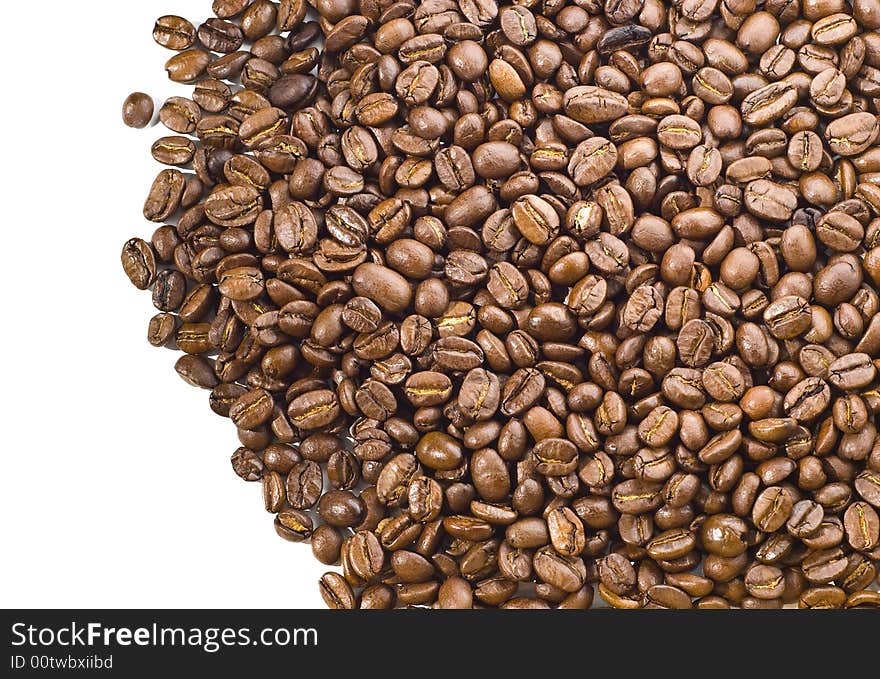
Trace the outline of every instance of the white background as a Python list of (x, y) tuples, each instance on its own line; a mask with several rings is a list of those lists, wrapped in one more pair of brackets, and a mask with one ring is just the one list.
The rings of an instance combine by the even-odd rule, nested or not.
[(209, 409), (207, 392), (186, 385), (173, 370), (177, 352), (151, 347), (146, 340), (147, 322), (154, 312), (149, 294), (131, 287), (120, 266), (122, 243), (135, 235), (149, 240), (155, 226), (143, 219), (140, 208), (158, 166), (149, 155), (150, 145), (165, 129), (132, 130), (121, 124), (121, 104), (131, 90), (152, 93), (158, 105), (171, 94), (189, 96), (193, 88), (169, 83), (162, 65), (172, 53), (154, 44), (150, 34), (156, 17), (175, 12), (198, 24), (210, 15), (211, 0), (109, 1), (78, 3), (51, 0), (41, 3), (11, 3), (3, 9), (6, 62), (0, 116), (3, 144), (0, 156), (0, 300), (0, 361), (3, 371), (0, 411), (2, 466), (0, 470), (0, 607), (323, 608), (316, 583), (326, 568), (313, 558), (308, 545), (291, 544), (274, 535), (272, 516), (263, 510), (259, 484), (246, 484), (233, 473), (228, 459), (239, 444), (232, 424)]

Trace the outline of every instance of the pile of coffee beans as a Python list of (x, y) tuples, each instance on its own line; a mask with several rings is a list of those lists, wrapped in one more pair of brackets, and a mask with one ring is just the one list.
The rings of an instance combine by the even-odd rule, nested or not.
[[(880, 374), (880, 0), (503, 0), (214, 0), (213, 16), (199, 25), (176, 15), (158, 19), (152, 37), (175, 53), (165, 65), (171, 81), (195, 85), (190, 97), (169, 97), (157, 113), (168, 133), (151, 146), (154, 159), (165, 166), (148, 192), (142, 214), (159, 225), (149, 240), (134, 238), (123, 246), (122, 265), (135, 287), (151, 290), (158, 313), (149, 323), (148, 342), (183, 351), (175, 369), (186, 382), (209, 391), (210, 408), (236, 425), (241, 446), (232, 455), (232, 468), (246, 481), (259, 482), (279, 536), (308, 541), (320, 562), (342, 566), (321, 578), (320, 591), (330, 607), (548, 608), (681, 608), (876, 607), (880, 533)], [(153, 116), (151, 97), (136, 92), (123, 107), (126, 123), (143, 128)]]

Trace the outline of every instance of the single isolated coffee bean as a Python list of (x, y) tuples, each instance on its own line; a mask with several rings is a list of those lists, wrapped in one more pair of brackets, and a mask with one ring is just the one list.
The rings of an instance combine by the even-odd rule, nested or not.
[[(148, 225), (121, 248), (122, 272), (137, 289), (149, 291), (156, 310), (146, 326), (148, 343), (180, 352), (174, 369), (184, 382), (207, 391), (210, 408), (236, 427), (232, 469), (243, 481), (258, 482), (277, 535), (289, 542), (309, 541), (316, 559), (328, 567), (318, 590), (330, 608), (588, 608), (594, 603), (624, 609), (876, 607), (880, 550), (880, 374), (880, 8), (876, 0), (543, 2), (420, 0), (400, 3), (214, 0), (210, 17), (161, 16), (153, 26), (153, 40), (168, 51), (167, 76), (193, 89), (163, 100), (156, 117), (167, 130), (150, 141), (149, 153), (160, 165), (140, 209)], [(123, 124), (139, 129), (154, 123), (153, 98), (135, 91), (123, 102)]]
[(141, 92), (134, 92), (127, 97), (123, 103), (122, 112), (123, 122), (128, 126), (134, 128), (143, 128), (148, 126), (153, 119), (154, 109), (154, 105), (152, 97)]

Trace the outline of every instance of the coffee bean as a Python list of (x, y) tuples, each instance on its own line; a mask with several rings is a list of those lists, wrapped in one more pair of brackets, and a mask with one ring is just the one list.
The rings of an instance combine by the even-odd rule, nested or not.
[(284, 509), (277, 514), (275, 520), (275, 529), (277, 534), (284, 539), (293, 542), (297, 542), (309, 539), (312, 534), (312, 530), (313, 524), (311, 518), (304, 512), (294, 509)]
[[(157, 274), (153, 287), (153, 305), (160, 311), (177, 311), (183, 302), (186, 291), (186, 278), (181, 272), (168, 269), (164, 269)], [(178, 331), (178, 340), (195, 335), (199, 336), (198, 344), (200, 348), (186, 353), (201, 353), (211, 347), (207, 336), (208, 324), (198, 324), (200, 327), (198, 333), (190, 330), (194, 324), (189, 324)]]
[(165, 65), (165, 69), (169, 79), (178, 83), (193, 83), (203, 75), (212, 60), (211, 54), (201, 49), (192, 49), (180, 52), (168, 60)]
[(192, 355), (184, 355), (175, 363), (175, 369), (180, 377), (189, 384), (196, 387), (206, 389), (211, 389), (217, 386), (218, 380), (213, 368), (210, 362), (202, 356)]
[(618, 160), (618, 150), (612, 142), (602, 137), (593, 137), (580, 143), (572, 154), (568, 166), (568, 172), (578, 186), (588, 186), (602, 179), (612, 171)]
[(868, 355), (864, 354), (846, 354), (829, 365), (829, 382), (835, 387), (842, 390), (851, 390), (866, 386), (872, 382), (876, 373), (876, 368)]
[(692, 367), (698, 367), (706, 364), (711, 356), (714, 340), (712, 329), (706, 321), (701, 319), (692, 319), (682, 326), (676, 343), (680, 358), (685, 365)]
[(411, 517), (417, 521), (427, 522), (432, 521), (439, 516), (442, 506), (442, 489), (438, 482), (428, 477), (423, 477), (414, 478), (407, 489), (408, 505), (408, 511)]
[(201, 118), (201, 112), (198, 106), (191, 100), (181, 97), (170, 97), (159, 110), (159, 118), (163, 125), (169, 129), (180, 134), (189, 134), (194, 132)]
[(184, 190), (184, 176), (179, 170), (168, 169), (160, 172), (155, 179), (145, 202), (143, 210), (144, 217), (155, 222), (163, 222), (176, 212), (180, 205)]
[(532, 195), (526, 195), (515, 202), (512, 207), (512, 213), (515, 224), (521, 233), (531, 242), (538, 245), (543, 245), (556, 235), (560, 222), (559, 217), (550, 204), (538, 196)]
[(173, 15), (167, 15), (159, 18), (156, 22), (153, 31), (153, 38), (160, 45), (169, 49), (177, 51), (186, 50), (194, 45), (196, 37), (196, 31), (194, 26), (184, 18)]
[(811, 421), (826, 410), (831, 398), (830, 389), (825, 381), (817, 377), (809, 377), (799, 382), (786, 394), (783, 405), (787, 414), (801, 421)]
[(412, 293), (411, 287), (404, 277), (388, 268), (372, 263), (366, 263), (359, 266), (354, 272), (352, 279), (352, 284), (356, 293), (369, 299), (390, 313), (400, 313), (406, 309), (411, 299)]
[(792, 511), (793, 503), (790, 492), (783, 487), (776, 486), (765, 489), (757, 498), (752, 511), (752, 519), (759, 530), (772, 532), (779, 529), (788, 519)]
[(253, 224), (263, 207), (263, 201), (258, 191), (250, 186), (230, 186), (213, 191), (207, 199), (204, 210), (205, 214), (213, 223), (226, 228)]
[(430, 432), (420, 439), (416, 447), (416, 453), (420, 462), (431, 469), (444, 470), (448, 471), (457, 468), (463, 457), (463, 450), (460, 444), (452, 437), (441, 432)]
[(564, 97), (564, 108), (567, 115), (580, 122), (587, 124), (599, 123), (616, 120), (624, 115), (627, 109), (626, 99), (618, 93), (598, 87), (590, 86), (577, 86), (566, 91)]
[(702, 138), (702, 133), (698, 124), (690, 118), (680, 115), (670, 115), (661, 120), (657, 129), (657, 136), (660, 143), (672, 149), (691, 149), (698, 145)]
[(847, 562), (840, 548), (818, 549), (805, 557), (802, 563), (802, 568), (804, 575), (809, 582), (819, 584), (826, 584), (841, 576), (846, 569)]
[(274, 402), (270, 394), (265, 389), (256, 389), (245, 393), (236, 400), (230, 408), (229, 416), (238, 427), (245, 429), (255, 429), (269, 420), (273, 412)]
[(848, 542), (855, 550), (868, 551), (876, 547), (880, 538), (880, 519), (875, 509), (866, 502), (855, 502), (848, 507), (844, 515), (844, 524)]
[(702, 379), (703, 386), (708, 394), (718, 401), (729, 402), (740, 399), (746, 390), (742, 375), (733, 364), (722, 362), (716, 362), (707, 366), (703, 372)]
[(744, 98), (740, 107), (743, 120), (747, 125), (766, 125), (776, 120), (780, 117), (796, 103), (798, 96), (796, 88), (791, 83), (783, 81), (769, 84), (753, 91)]
[(226, 54), (234, 52), (240, 48), (244, 40), (244, 36), (241, 29), (232, 22), (217, 18), (210, 18), (198, 27), (197, 35), (201, 44), (212, 51)]
[(761, 564), (750, 568), (746, 573), (744, 580), (746, 588), (750, 594), (760, 600), (780, 598), (785, 590), (785, 585), (783, 573), (780, 569), (774, 566)]
[(328, 608), (335, 609), (344, 609), (351, 610), (356, 608), (356, 599), (351, 587), (347, 581), (340, 575), (334, 572), (330, 572), (321, 577), (320, 584), (320, 593)]
[(151, 286), (156, 276), (156, 263), (154, 250), (150, 244), (137, 237), (128, 241), (123, 248), (121, 258), (123, 269), (134, 286), (144, 291)]
[(153, 99), (148, 95), (141, 92), (134, 92), (125, 99), (122, 109), (122, 116), (124, 124), (133, 128), (143, 128), (148, 126), (153, 118), (154, 108)]
[(317, 463), (310, 461), (304, 461), (295, 464), (289, 473), (286, 480), (287, 502), (295, 509), (303, 510), (311, 507), (317, 503), (321, 495), (323, 484), (321, 471)]
[(783, 221), (790, 219), (797, 204), (797, 196), (795, 192), (786, 186), (768, 180), (760, 179), (747, 184), (744, 194), (744, 204), (751, 213), (760, 218), (773, 221)]
[(294, 425), (303, 429), (320, 429), (326, 426), (338, 416), (340, 408), (334, 392), (327, 390), (319, 390), (306, 393), (291, 400), (288, 409), (288, 413)]
[(811, 308), (805, 299), (795, 295), (789, 295), (780, 298), (771, 303), (763, 312), (763, 320), (772, 335), (779, 339), (791, 339), (805, 332), (810, 326), (812, 321)]

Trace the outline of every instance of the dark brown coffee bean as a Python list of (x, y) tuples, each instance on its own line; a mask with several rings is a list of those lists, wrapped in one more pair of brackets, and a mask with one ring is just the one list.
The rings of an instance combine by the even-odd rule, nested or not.
[(675, 150), (691, 149), (697, 146), (702, 140), (702, 133), (698, 124), (689, 117), (681, 115), (670, 115), (661, 120), (657, 129), (657, 137), (661, 144)]
[(558, 214), (553, 210), (552, 206), (540, 197), (533, 195), (526, 195), (516, 201), (512, 207), (513, 220), (520, 232), (531, 242), (538, 245), (544, 244), (554, 237), (558, 230), (560, 222)]
[(866, 502), (855, 502), (848, 507), (844, 515), (844, 524), (848, 542), (855, 550), (866, 551), (874, 549), (880, 540), (880, 519), (875, 509)]
[(257, 389), (245, 393), (236, 400), (230, 408), (229, 415), (237, 427), (245, 429), (254, 429), (267, 422), (272, 415), (274, 406), (274, 402), (270, 394), (265, 389)]
[(198, 106), (191, 100), (180, 97), (170, 97), (159, 110), (159, 118), (163, 125), (169, 129), (180, 134), (189, 134), (194, 132), (201, 118), (201, 112)]
[[(153, 305), (160, 311), (177, 311), (183, 303), (186, 292), (186, 278), (181, 272), (168, 269), (164, 269), (156, 275), (156, 279), (153, 285)], [(178, 342), (191, 336), (198, 335), (197, 348), (188, 351), (182, 347), (188, 353), (202, 353), (210, 348), (210, 342), (207, 336), (208, 324), (201, 324), (198, 333), (191, 331), (193, 323), (188, 326), (184, 326), (178, 332)]]
[(566, 114), (577, 121), (588, 124), (612, 121), (623, 116), (627, 109), (627, 103), (625, 98), (615, 92), (594, 86), (580, 86), (571, 88), (565, 93), (564, 106)]
[(156, 276), (156, 267), (155, 254), (151, 245), (141, 239), (136, 238), (128, 241), (123, 248), (121, 258), (123, 269), (131, 282), (139, 289), (145, 290), (151, 286)]
[(169, 79), (178, 83), (193, 83), (203, 75), (212, 60), (211, 54), (201, 49), (191, 49), (180, 52), (168, 60), (165, 65), (165, 69)]
[(310, 517), (304, 512), (294, 509), (284, 509), (277, 514), (275, 521), (275, 529), (277, 534), (284, 539), (290, 541), (297, 542), (309, 539), (312, 534), (313, 523)]
[(157, 44), (172, 50), (179, 51), (188, 49), (194, 45), (196, 38), (196, 31), (194, 26), (184, 18), (172, 15), (167, 15), (159, 18), (156, 22), (153, 31), (153, 37)]
[(232, 22), (216, 18), (210, 18), (199, 27), (197, 33), (198, 38), (202, 45), (214, 52), (227, 53), (234, 52), (240, 48), (244, 40), (244, 36), (240, 28)]
[(749, 94), (744, 98), (740, 108), (744, 122), (749, 125), (760, 126), (765, 125), (776, 120), (795, 104), (798, 97), (796, 89), (791, 83), (783, 81), (776, 83), (772, 83), (757, 89)]
[(218, 385), (218, 380), (213, 367), (209, 361), (202, 356), (192, 355), (184, 355), (175, 363), (175, 370), (181, 378), (189, 384), (196, 387), (206, 389), (212, 389)]
[(765, 325), (770, 331), (773, 336), (779, 339), (791, 339), (805, 332), (810, 327), (812, 320), (811, 309), (806, 300), (795, 295), (789, 295), (780, 298), (771, 303), (763, 312), (763, 318)]
[(793, 504), (790, 492), (783, 487), (776, 486), (765, 489), (757, 498), (752, 511), (752, 519), (759, 530), (771, 532), (777, 530), (788, 520), (791, 515)]
[(166, 220), (177, 211), (180, 205), (184, 189), (184, 178), (182, 173), (172, 168), (161, 172), (157, 175), (144, 204), (143, 213), (145, 218), (155, 222), (161, 222)]
[(612, 142), (602, 137), (593, 137), (580, 143), (574, 151), (568, 164), (568, 173), (578, 186), (588, 186), (602, 179), (610, 173), (618, 161), (618, 150)]
[(253, 223), (263, 208), (263, 200), (259, 192), (251, 186), (231, 186), (214, 191), (208, 198), (205, 204), (205, 214), (211, 221), (219, 226), (228, 227), (244, 226)]
[(354, 272), (352, 282), (355, 292), (371, 300), (390, 313), (400, 313), (405, 310), (411, 299), (412, 291), (410, 284), (399, 274), (385, 267), (371, 263), (367, 263), (359, 266)]
[(874, 115), (863, 112), (860, 113), (853, 113), (834, 120), (828, 124), (825, 133), (825, 137), (832, 152), (844, 156), (858, 155), (874, 142), (880, 132), (880, 125)]
[(339, 415), (340, 408), (334, 392), (327, 390), (319, 390), (306, 393), (293, 399), (288, 406), (288, 414), (293, 424), (302, 429), (320, 429), (325, 427)]
[(687, 322), (681, 329), (676, 342), (680, 358), (688, 367), (698, 367), (706, 364), (711, 356), (714, 340), (714, 335), (711, 328), (707, 322), (701, 319), (694, 319)]
[(831, 399), (830, 389), (825, 381), (817, 377), (809, 377), (799, 382), (786, 394), (783, 405), (787, 414), (801, 421), (809, 421), (814, 419), (825, 411)]
[(286, 486), (287, 490), (287, 502), (295, 509), (306, 509), (315, 505), (320, 497), (323, 487), (321, 470), (317, 463), (310, 461), (304, 461), (295, 464), (287, 476)]
[(855, 353), (843, 356), (833, 362), (828, 368), (828, 379), (831, 385), (841, 390), (852, 390), (864, 387), (872, 382), (876, 374), (876, 368), (868, 355)]
[(133, 128), (144, 128), (148, 126), (153, 119), (154, 107), (153, 99), (148, 95), (141, 92), (134, 92), (125, 99), (122, 109), (122, 116), (124, 124)]

